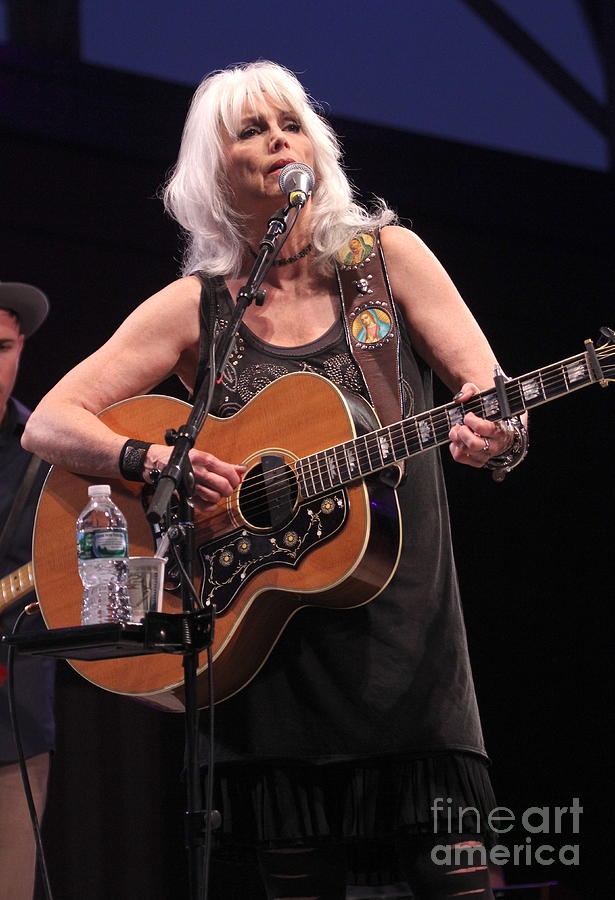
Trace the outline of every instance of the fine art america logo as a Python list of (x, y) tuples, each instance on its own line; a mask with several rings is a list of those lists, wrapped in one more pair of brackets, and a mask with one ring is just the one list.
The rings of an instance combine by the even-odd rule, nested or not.
[(558, 862), (564, 865), (579, 865), (579, 844), (562, 844), (551, 836), (561, 835), (564, 829), (567, 833), (580, 834), (579, 821), (583, 808), (575, 796), (570, 806), (529, 806), (519, 817), (508, 807), (497, 807), (490, 811), (483, 824), (480, 812), (474, 807), (453, 808), (451, 798), (435, 797), (431, 807), (434, 834), (466, 834), (471, 831), (479, 835), (489, 831), (495, 834), (506, 834), (516, 826), (524, 831), (526, 835), (522, 843), (516, 843), (511, 846), (496, 844), (488, 848), (481, 843), (469, 842), (436, 844), (431, 850), (431, 859), (435, 864), (451, 866), (492, 864), (498, 867), (510, 863), (514, 865), (530, 865), (534, 863), (546, 866)]

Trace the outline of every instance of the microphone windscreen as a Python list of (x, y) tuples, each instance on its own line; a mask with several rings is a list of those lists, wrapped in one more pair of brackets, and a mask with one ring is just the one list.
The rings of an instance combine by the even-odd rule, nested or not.
[(315, 176), (313, 170), (307, 165), (303, 163), (294, 162), (288, 164), (281, 169), (279, 177), (279, 184), (281, 192), (287, 195), (295, 191), (302, 191), (306, 196), (310, 194), (313, 189), (315, 182)]

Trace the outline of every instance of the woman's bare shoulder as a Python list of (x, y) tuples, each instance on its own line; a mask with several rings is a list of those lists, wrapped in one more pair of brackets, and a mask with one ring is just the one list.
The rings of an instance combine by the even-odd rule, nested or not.
[(189, 276), (170, 283), (140, 303), (123, 322), (116, 333), (118, 340), (132, 339), (136, 331), (145, 340), (153, 338), (182, 344), (190, 342), (198, 332), (199, 324), (198, 310), (200, 301), (200, 283), (197, 277)]
[(432, 254), (427, 246), (417, 234), (404, 226), (398, 225), (388, 225), (380, 231), (380, 238), (382, 246), (388, 260), (400, 257), (407, 258), (408, 253), (421, 254)]

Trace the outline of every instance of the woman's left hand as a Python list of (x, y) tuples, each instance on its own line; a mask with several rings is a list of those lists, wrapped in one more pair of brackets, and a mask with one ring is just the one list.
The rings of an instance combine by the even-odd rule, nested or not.
[[(477, 468), (482, 468), (488, 460), (505, 452), (510, 448), (512, 441), (512, 435), (504, 428), (500, 422), (493, 422), (483, 419), (473, 413), (469, 413), (464, 416), (463, 424), (453, 426), (449, 433), (450, 444), (449, 448), (454, 461)], [(479, 392), (478, 387), (472, 383), (465, 383), (455, 398), (459, 403), (466, 401)]]

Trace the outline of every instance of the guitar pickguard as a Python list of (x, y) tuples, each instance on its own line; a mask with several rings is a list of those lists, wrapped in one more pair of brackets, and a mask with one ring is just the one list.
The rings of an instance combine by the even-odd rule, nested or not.
[(242, 528), (200, 547), (199, 552), (203, 569), (202, 601), (212, 603), (218, 615), (225, 611), (249, 579), (265, 569), (280, 566), (297, 567), (303, 557), (318, 545), (328, 540), (343, 528), (348, 514), (348, 502), (345, 490), (339, 489), (329, 495), (301, 504), (292, 519), (282, 528), (275, 531), (257, 532)]

